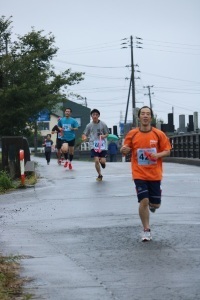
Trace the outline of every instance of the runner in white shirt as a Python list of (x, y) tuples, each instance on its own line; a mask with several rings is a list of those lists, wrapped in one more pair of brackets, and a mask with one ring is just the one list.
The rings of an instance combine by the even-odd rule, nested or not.
[(96, 170), (98, 174), (97, 181), (102, 181), (101, 167), (104, 168), (106, 167), (106, 160), (107, 152), (108, 148), (107, 137), (109, 133), (109, 130), (106, 124), (100, 120), (99, 121), (100, 114), (99, 110), (95, 109), (94, 108), (91, 112), (92, 122), (88, 123), (83, 133), (82, 138), (83, 141), (89, 140), (89, 143), (91, 151), (91, 155), (94, 159), (95, 165)]

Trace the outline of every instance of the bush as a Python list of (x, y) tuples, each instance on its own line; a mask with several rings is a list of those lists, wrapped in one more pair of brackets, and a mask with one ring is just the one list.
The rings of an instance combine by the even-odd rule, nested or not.
[(6, 190), (10, 189), (14, 187), (12, 180), (8, 173), (4, 171), (0, 171), (0, 191), (3, 192)]

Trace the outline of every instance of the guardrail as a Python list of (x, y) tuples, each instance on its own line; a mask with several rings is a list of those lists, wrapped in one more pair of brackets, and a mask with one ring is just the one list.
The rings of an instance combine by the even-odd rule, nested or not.
[(180, 134), (182, 135), (173, 136), (169, 138), (172, 146), (171, 155), (171, 157), (192, 158), (195, 158), (200, 159), (200, 134)]
[[(169, 137), (171, 145), (172, 145), (171, 155), (169, 156), (173, 157), (188, 158), (193, 158), (200, 159), (200, 134), (180, 134), (182, 135), (178, 135)], [(89, 151), (89, 144), (87, 143), (83, 143), (80, 148), (79, 151), (83, 152), (85, 151)], [(44, 147), (38, 147), (36, 152), (43, 153), (44, 153)], [(34, 148), (30, 147), (30, 153), (34, 153)], [(130, 161), (130, 158), (127, 158), (126, 161)], [(0, 147), (0, 152), (2, 152), (2, 150)]]
[[(42, 153), (44, 153), (44, 147), (37, 147), (37, 152)], [(34, 153), (35, 152), (35, 148), (33, 147), (29, 147), (30, 153)]]

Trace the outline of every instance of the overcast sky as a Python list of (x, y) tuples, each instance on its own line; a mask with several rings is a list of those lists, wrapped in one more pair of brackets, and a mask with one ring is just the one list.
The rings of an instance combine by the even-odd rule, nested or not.
[[(38, 30), (42, 30), (46, 33), (52, 32), (55, 37), (56, 45), (59, 49), (57, 56), (53, 62), (57, 73), (69, 68), (73, 71), (85, 72), (85, 81), (69, 90), (84, 96), (89, 109), (98, 108), (101, 113), (101, 119), (106, 122), (109, 127), (119, 124), (120, 119), (124, 121), (128, 96), (130, 72), (131, 56), (131, 50), (129, 46), (130, 36), (133, 36), (133, 48), (134, 58), (135, 72), (136, 107), (150, 104), (149, 103), (148, 89), (143, 86), (153, 86), (150, 90), (153, 109), (157, 116), (167, 122), (167, 114), (174, 110), (174, 121), (177, 129), (180, 114), (186, 114), (186, 124), (189, 116), (198, 110), (200, 120), (200, 0), (84, 0), (0, 0), (1, 8), (1, 15), (13, 16), (13, 33), (23, 35), (31, 31), (31, 26)], [(129, 101), (128, 120), (132, 120), (132, 96)], [(123, 49), (121, 44), (127, 40), (128, 48)], [(137, 40), (143, 44), (136, 44)], [(84, 101), (77, 101), (78, 104)]]

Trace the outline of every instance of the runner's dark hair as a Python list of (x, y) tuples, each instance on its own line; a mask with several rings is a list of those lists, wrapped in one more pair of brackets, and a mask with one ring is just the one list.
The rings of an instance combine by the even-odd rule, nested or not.
[(148, 108), (149, 109), (151, 113), (151, 117), (153, 118), (153, 110), (148, 106), (144, 106), (140, 108), (138, 112), (138, 117), (140, 117), (141, 110), (144, 108)]
[(64, 111), (69, 110), (70, 110), (71, 113), (72, 111), (72, 109), (68, 107), (64, 109), (66, 110)]
[(100, 114), (99, 110), (95, 109), (93, 109), (90, 114), (92, 116), (93, 113), (95, 113), (99, 114), (100, 117)]

